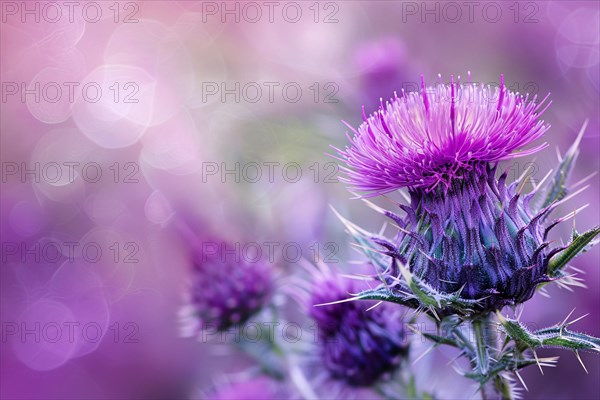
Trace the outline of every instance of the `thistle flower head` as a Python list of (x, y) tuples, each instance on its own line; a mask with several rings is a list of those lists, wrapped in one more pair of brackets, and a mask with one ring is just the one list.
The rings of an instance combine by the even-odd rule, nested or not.
[(426, 87), (423, 76), (421, 92), (404, 93), (381, 105), (380, 110), (367, 117), (363, 114), (364, 121), (354, 133), (351, 146), (339, 151), (341, 158), (347, 163), (345, 181), (358, 191), (374, 194), (389, 192), (404, 187), (430, 190), (440, 185), (450, 188), (452, 180), (461, 178), (477, 164), (483, 162), (493, 162), (531, 154), (545, 147), (545, 143), (526, 150), (520, 148), (542, 136), (549, 127), (537, 118), (543, 113), (546, 98), (536, 105), (537, 97), (510, 92), (504, 85), (503, 76), (499, 87), (495, 88), (474, 83), (461, 84), (452, 82), (448, 85), (441, 83), (434, 87)]
[[(546, 219), (552, 210), (566, 199), (566, 177), (577, 155), (577, 147), (583, 131), (562, 160), (554, 176), (543, 189), (538, 184), (527, 194), (523, 189), (527, 176), (508, 184), (506, 172), (496, 177), (497, 161), (534, 153), (546, 144), (525, 150), (519, 148), (542, 136), (549, 127), (538, 120), (542, 104), (507, 90), (503, 82), (497, 90), (475, 84), (457, 85), (453, 83), (428, 90), (423, 81), (421, 93), (409, 93), (394, 99), (366, 120), (355, 133), (352, 146), (341, 153), (348, 165), (348, 181), (358, 189), (375, 194), (406, 187), (410, 203), (399, 205), (404, 215), (380, 209), (399, 229), (393, 239), (369, 234), (350, 224), (349, 231), (354, 233), (361, 245), (371, 242), (373, 247), (367, 254), (379, 268), (378, 279), (383, 281), (377, 296), (363, 293), (362, 298), (393, 297), (393, 301), (423, 309), (437, 309), (436, 314), (451, 313), (470, 314), (491, 311), (524, 302), (532, 297), (538, 285), (561, 277), (559, 271), (568, 261), (551, 263), (553, 257), (570, 246), (554, 246), (548, 240), (548, 232), (565, 218), (547, 223)], [(589, 234), (583, 241), (587, 244), (595, 234)], [(383, 254), (384, 260), (372, 253)]]
[(326, 304), (346, 299), (353, 288), (351, 282), (332, 276), (314, 282), (308, 313), (317, 324), (320, 359), (332, 378), (342, 381), (351, 386), (370, 386), (385, 375), (394, 371), (407, 351), (404, 341), (404, 333), (401, 319), (397, 309), (388, 304), (382, 304), (369, 310), (372, 305), (364, 302), (344, 302), (333, 304)]
[(271, 272), (269, 265), (259, 261), (250, 263), (239, 257), (235, 257), (226, 251), (228, 244), (224, 242), (210, 242), (221, 244), (216, 251), (195, 252), (192, 262), (193, 270), (190, 297), (190, 302), (194, 313), (204, 326), (225, 330), (235, 325), (244, 323), (264, 306), (269, 298), (272, 287)]

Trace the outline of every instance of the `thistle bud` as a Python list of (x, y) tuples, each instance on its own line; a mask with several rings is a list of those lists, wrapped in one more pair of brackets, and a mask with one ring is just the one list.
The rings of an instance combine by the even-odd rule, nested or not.
[(397, 308), (385, 303), (373, 308), (369, 302), (345, 302), (334, 304), (326, 304), (346, 299), (353, 288), (351, 284), (333, 276), (314, 283), (311, 298), (312, 305), (308, 310), (309, 315), (316, 323), (318, 330), (318, 345), (322, 363), (332, 378), (343, 381), (349, 386), (371, 386), (385, 375), (393, 372), (407, 352), (402, 321)]
[(190, 301), (193, 311), (204, 327), (210, 327), (222, 331), (239, 324), (243, 324), (266, 304), (270, 296), (272, 287), (272, 278), (270, 266), (262, 261), (249, 262), (241, 258), (233, 257), (224, 250), (225, 244), (223, 241), (216, 252), (197, 252), (192, 258), (192, 280), (190, 294)]

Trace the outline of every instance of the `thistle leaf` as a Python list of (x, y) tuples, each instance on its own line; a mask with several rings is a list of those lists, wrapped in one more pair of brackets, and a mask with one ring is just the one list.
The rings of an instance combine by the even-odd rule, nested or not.
[(332, 207), (332, 210), (344, 225), (347, 231), (355, 241), (357, 246), (373, 264), (376, 267), (382, 272), (386, 270), (388, 266), (385, 262), (390, 259), (375, 245), (371, 239), (373, 235), (352, 222), (343, 217), (339, 212)]
[(410, 289), (424, 307), (443, 309), (447, 307), (451, 307), (464, 315), (470, 315), (475, 311), (480, 301), (476, 300), (465, 299), (460, 297), (460, 291), (453, 293), (445, 293), (436, 290), (419, 278), (415, 276), (404, 266), (400, 266), (401, 272), (408, 284)]
[[(500, 360), (491, 364), (490, 369), (487, 374), (482, 374), (479, 372), (467, 372), (464, 376), (476, 381), (481, 384), (484, 384), (496, 376), (504, 371), (515, 371), (532, 365), (536, 365), (538, 361), (534, 359), (517, 359), (513, 356), (504, 355)], [(550, 366), (550, 363), (546, 362), (546, 366)]]
[(574, 350), (588, 350), (600, 352), (600, 339), (586, 334), (569, 331), (564, 324), (542, 329), (535, 332), (530, 331), (518, 321), (504, 318), (498, 313), (501, 324), (507, 335), (517, 343), (517, 345), (534, 350), (539, 347), (556, 347)]
[(580, 253), (586, 251), (589, 245), (598, 234), (600, 234), (600, 226), (598, 226), (582, 234), (580, 234), (574, 231), (572, 240), (568, 247), (551, 259), (548, 266), (548, 275), (552, 277), (556, 276), (572, 259)]
[(437, 315), (435, 310), (442, 310), (448, 307), (451, 307), (456, 310), (460, 310), (460, 314), (468, 316), (472, 314), (476, 311), (479, 301), (477, 300), (464, 299), (460, 297), (460, 291), (453, 293), (444, 293), (436, 290), (419, 278), (413, 275), (405, 266), (399, 265), (402, 279), (398, 279), (393, 285), (382, 285), (377, 288), (363, 291), (357, 294), (354, 298), (357, 300), (373, 300), (390, 302), (407, 306), (411, 308), (423, 308), (430, 311), (435, 316)]
[(575, 141), (567, 151), (560, 162), (552, 179), (548, 184), (545, 191), (545, 198), (540, 208), (541, 210), (556, 201), (563, 199), (568, 193), (566, 186), (566, 182), (568, 178), (569, 174), (573, 167), (579, 153), (579, 144), (587, 126), (588, 121), (586, 119)]
[(406, 306), (412, 308), (419, 308), (419, 303), (414, 297), (400, 294), (388, 288), (384, 287), (378, 287), (380, 288), (366, 290), (359, 293), (353, 299), (360, 300), (371, 300), (384, 301), (398, 304)]
[(500, 321), (500, 323), (506, 334), (518, 344), (523, 345), (527, 348), (533, 348), (540, 347), (542, 344), (541, 340), (533, 334), (522, 324), (519, 321), (505, 318), (498, 312), (497, 314)]
[(376, 267), (379, 271), (384, 272), (388, 269), (390, 257), (383, 254), (379, 247), (374, 246), (374, 242), (362, 236), (356, 235), (355, 234), (354, 238), (357, 243), (361, 248), (366, 257), (371, 261), (372, 265)]
[(600, 339), (586, 334), (570, 331), (563, 327), (550, 327), (537, 331), (536, 334), (542, 338), (542, 342), (544, 346), (559, 347), (574, 350), (590, 350), (600, 352)]
[(423, 332), (419, 332), (423, 336), (428, 339), (432, 341), (437, 345), (449, 345), (453, 347), (460, 348), (459, 344), (453, 339), (448, 337), (445, 337), (428, 333)]

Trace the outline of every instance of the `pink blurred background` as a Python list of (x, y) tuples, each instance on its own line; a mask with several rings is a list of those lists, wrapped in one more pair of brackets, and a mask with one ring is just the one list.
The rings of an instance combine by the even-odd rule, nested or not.
[[(327, 154), (330, 144), (344, 146), (346, 129), (340, 120), (356, 126), (361, 120), (361, 105), (371, 112), (397, 89), (415, 90), (421, 72), (430, 81), (471, 72), (474, 81), (496, 84), (503, 73), (510, 89), (544, 96), (550, 91), (553, 104), (543, 118), (553, 125), (546, 137), (552, 148), (536, 156), (533, 179), (541, 179), (556, 163), (555, 147), (565, 152), (586, 119), (590, 119), (572, 179), (573, 183), (599, 170), (600, 10), (597, 1), (437, 2), (340, 1), (336, 2), (239, 2), (145, 1), (48, 3), (3, 1), (0, 36), (2, 197), (1, 204), (2, 267), (0, 271), (2, 330), (0, 395), (4, 398), (187, 398), (209, 389), (225, 374), (239, 372), (251, 364), (246, 356), (221, 344), (211, 344), (180, 337), (177, 317), (190, 273), (184, 245), (173, 229), (173, 221), (185, 216), (209, 231), (231, 239), (252, 237), (258, 242), (298, 243), (305, 253), (333, 242), (333, 256), (342, 270), (353, 271), (344, 261), (355, 258), (341, 224), (329, 209), (329, 204), (367, 228), (378, 229), (382, 223), (333, 179), (338, 169)], [(592, 313), (573, 328), (600, 336), (600, 286), (599, 255), (597, 247), (573, 262), (584, 273), (587, 287), (572, 293), (552, 287), (550, 300), (538, 295), (526, 305), (523, 320), (543, 326), (559, 322), (575, 307), (575, 316)], [(522, 373), (530, 389), (527, 399), (597, 398), (600, 391), (600, 360), (592, 354), (583, 354), (587, 376), (573, 355), (564, 351), (557, 369), (546, 369), (543, 378), (535, 367)], [(426, 382), (442, 398), (463, 398), (464, 383), (448, 368), (438, 367), (451, 359), (442, 352), (431, 356)], [(581, 232), (599, 223), (598, 175), (589, 180), (591, 187), (559, 210), (565, 214), (587, 203), (591, 204), (574, 218)], [(43, 339), (52, 336), (53, 322), (62, 326), (73, 321), (73, 341), (64, 335), (53, 343)], [(283, 275), (293, 272), (297, 264), (278, 253), (275, 268)], [(253, 162), (261, 166), (262, 176), (253, 180), (254, 172), (242, 169)], [(524, 172), (530, 159), (513, 164), (516, 176)], [(241, 164), (239, 175), (221, 173)], [(276, 166), (270, 180), (266, 163)], [(35, 331), (36, 322), (48, 328)]]

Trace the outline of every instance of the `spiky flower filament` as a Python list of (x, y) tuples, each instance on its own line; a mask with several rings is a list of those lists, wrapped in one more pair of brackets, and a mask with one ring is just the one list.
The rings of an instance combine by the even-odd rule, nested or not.
[(516, 152), (520, 148), (541, 137), (550, 127), (538, 118), (550, 103), (545, 104), (547, 97), (536, 105), (537, 96), (521, 95), (507, 90), (501, 76), (501, 85), (495, 88), (474, 83), (445, 85), (441, 83), (433, 88), (426, 86), (422, 77), (422, 92), (403, 93), (382, 105), (380, 110), (367, 117), (363, 115), (364, 121), (357, 130), (353, 129), (352, 145), (338, 152), (347, 165), (343, 169), (347, 175), (341, 179), (349, 184), (352, 188), (367, 195), (381, 194), (405, 187), (432, 190), (441, 184), (446, 188), (475, 162), (493, 162), (532, 154), (545, 147), (545, 142), (533, 148)]

